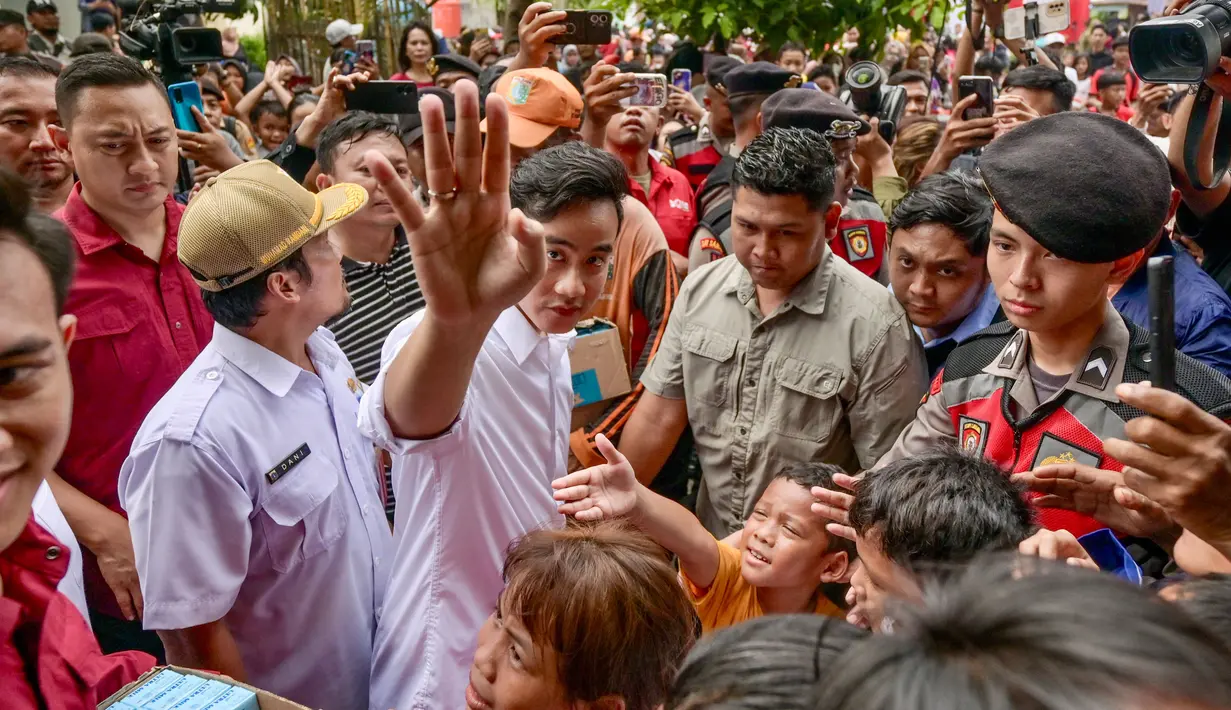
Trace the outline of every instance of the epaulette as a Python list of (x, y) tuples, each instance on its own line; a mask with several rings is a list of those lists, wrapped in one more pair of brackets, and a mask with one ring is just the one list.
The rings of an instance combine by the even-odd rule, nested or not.
[(943, 369), (945, 382), (966, 378), (980, 372), (994, 361), (1018, 330), (1012, 323), (1006, 320), (989, 326), (971, 336), (954, 349), (946, 361)]
[(686, 126), (668, 136), (668, 143), (673, 144), (695, 139), (698, 133), (698, 126)]

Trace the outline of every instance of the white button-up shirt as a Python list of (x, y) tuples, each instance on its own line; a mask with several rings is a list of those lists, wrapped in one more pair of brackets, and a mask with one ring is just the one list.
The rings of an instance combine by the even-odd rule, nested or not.
[(81, 551), (77, 540), (54, 496), (48, 483), (44, 480), (40, 485), (32, 504), (33, 515), (37, 523), (69, 549), (69, 566), (66, 574), (57, 585), (57, 591), (66, 596), (80, 612), (89, 628), (91, 624), (86, 602)]
[(212, 341), (147, 416), (119, 476), (119, 498), (128, 515), (145, 605), (145, 629), (181, 629), (223, 619), (236, 640), (251, 684), (312, 707), (339, 710), (366, 708), (374, 636), (393, 551), (392, 537), (383, 511), (374, 449), (355, 427), (361, 389), (348, 362), (326, 329), (318, 329), (306, 343), (317, 376), (224, 327), (215, 326)]
[(377, 634), (370, 707), (374, 710), (462, 708), (478, 632), (503, 589), (502, 570), (506, 548), (517, 537), (561, 518), (552, 497), (551, 480), (565, 472), (572, 400), (569, 352), (573, 334), (540, 336), (516, 307), (504, 311), (488, 334), (478, 356), (460, 416), (447, 432), (431, 440), (413, 441), (393, 438), (384, 413), (384, 380), (389, 366), (425, 313), (421, 311), (395, 327), (383, 348), (381, 374), (363, 397), (359, 427), (379, 445), (394, 453), (393, 479), (397, 501), (395, 515), (396, 549), (387, 603)]

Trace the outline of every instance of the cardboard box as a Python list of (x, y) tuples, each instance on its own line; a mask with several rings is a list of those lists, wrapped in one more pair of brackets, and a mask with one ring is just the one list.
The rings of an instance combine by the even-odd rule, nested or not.
[(99, 704), (97, 710), (107, 710), (113, 706), (118, 710), (122, 710), (127, 706), (123, 701), (136, 691), (135, 697), (139, 697), (143, 694), (139, 689), (148, 681), (158, 682), (157, 675), (166, 668), (180, 674), (215, 681), (250, 691), (256, 695), (260, 710), (312, 710), (304, 706), (263, 690), (217, 675), (198, 670), (172, 665), (155, 667)]
[(618, 331), (612, 322), (601, 319), (589, 319), (576, 325), (577, 337), (570, 357), (574, 398), (574, 408), (582, 407), (626, 394), (631, 390), (629, 375)]

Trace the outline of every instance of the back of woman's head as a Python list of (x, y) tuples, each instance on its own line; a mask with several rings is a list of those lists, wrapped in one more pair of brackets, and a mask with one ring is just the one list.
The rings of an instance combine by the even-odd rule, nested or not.
[(606, 696), (622, 696), (627, 710), (652, 710), (663, 702), (675, 673), (695, 639), (699, 628), (696, 614), (662, 548), (630, 525), (615, 520), (535, 531), (522, 537), (511, 547), (503, 569), (507, 585), (501, 600), (506, 614), (518, 618), (535, 642), (555, 649), (559, 662), (558, 675), (570, 700), (593, 701)]
[(903, 122), (893, 147), (893, 161), (899, 175), (906, 180), (909, 186), (913, 186), (919, 182), (923, 169), (938, 146), (941, 138), (942, 128), (938, 120), (930, 116), (909, 123)]
[(797, 614), (761, 617), (714, 633), (701, 642), (689, 655), (675, 680), (664, 710), (804, 710), (811, 707), (813, 693), (832, 663), (853, 643), (866, 636), (866, 632), (840, 620), (822, 616)]
[(1231, 708), (1231, 655), (1224, 644), (1181, 609), (1113, 576), (1030, 558), (980, 559), (943, 583), (925, 583), (923, 603), (894, 610), (892, 633), (873, 637), (838, 661), (829, 682), (820, 691), (816, 710), (914, 710), (918, 708), (960, 708), (964, 710), (1140, 710), (1181, 707)]

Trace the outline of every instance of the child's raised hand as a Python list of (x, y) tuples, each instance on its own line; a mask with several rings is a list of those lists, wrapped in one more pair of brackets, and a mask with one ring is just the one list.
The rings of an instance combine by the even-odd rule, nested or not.
[[(814, 501), (811, 507), (813, 514), (830, 521), (826, 526), (827, 531), (832, 534), (855, 541), (855, 531), (850, 525), (849, 512), (854, 500), (854, 495), (819, 487), (813, 487), (811, 491)], [(858, 478), (843, 474), (835, 474), (833, 478), (836, 484), (852, 492), (858, 484)]]
[(554, 498), (559, 504), (559, 513), (572, 516), (580, 521), (590, 521), (620, 517), (630, 513), (636, 508), (638, 483), (633, 469), (627, 460), (604, 435), (600, 434), (595, 437), (597, 447), (608, 463), (577, 471), (553, 481)]

